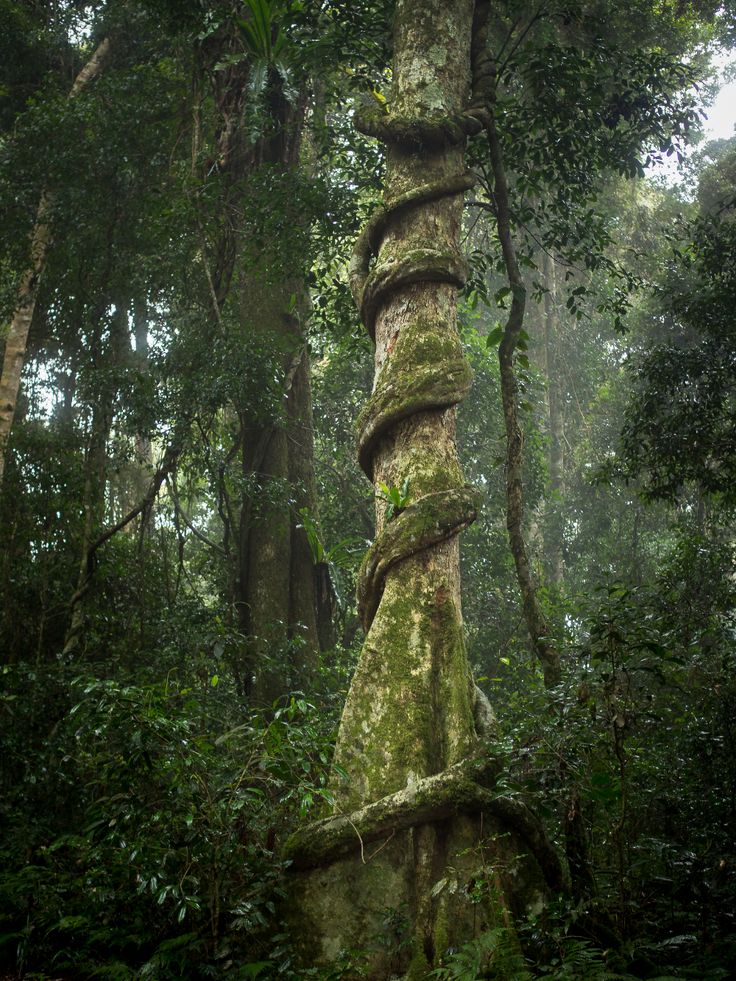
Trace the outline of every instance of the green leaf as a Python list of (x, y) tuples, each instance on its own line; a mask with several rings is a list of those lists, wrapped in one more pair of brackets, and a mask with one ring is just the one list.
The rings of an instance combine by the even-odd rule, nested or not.
[(241, 966), (239, 970), (240, 976), (246, 978), (255, 978), (259, 976), (263, 970), (273, 967), (273, 962), (269, 961), (263, 961), (259, 962), (252, 962)]
[(504, 328), (499, 324), (490, 332), (486, 339), (486, 347), (490, 349), (499, 345), (504, 335)]
[(283, 51), (286, 39), (280, 26), (274, 31), (276, 16), (275, 10), (267, 0), (246, 0), (247, 7), (251, 15), (251, 19), (237, 18), (236, 22), (243, 32), (246, 44), (250, 51), (256, 58), (261, 59), (267, 64), (273, 64)]

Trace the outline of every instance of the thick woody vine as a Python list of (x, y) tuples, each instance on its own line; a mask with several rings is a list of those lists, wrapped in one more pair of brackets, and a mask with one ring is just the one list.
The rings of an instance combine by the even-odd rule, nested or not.
[[(359, 462), (371, 481), (374, 477), (373, 455), (377, 442), (392, 426), (420, 411), (446, 409), (459, 403), (469, 391), (473, 376), (456, 336), (447, 336), (436, 323), (419, 321), (402, 330), (393, 353), (381, 373), (375, 390), (357, 422)], [(460, 254), (427, 248), (414, 249), (369, 268), (371, 254), (377, 251), (383, 229), (396, 214), (423, 203), (463, 192), (474, 184), (471, 175), (461, 174), (436, 183), (421, 185), (382, 207), (370, 221), (358, 240), (350, 270), (350, 285), (365, 326), (373, 340), (376, 312), (391, 293), (413, 282), (439, 282), (461, 287), (466, 279), (465, 262)], [(359, 611), (365, 632), (369, 630), (379, 603), (387, 570), (404, 559), (453, 536), (475, 520), (479, 496), (470, 487), (456, 487), (425, 495), (412, 503), (392, 521), (388, 522), (368, 553), (360, 571), (358, 589)], [(381, 139), (390, 140), (391, 124), (382, 120)], [(357, 125), (373, 134), (375, 130), (363, 120)], [(397, 138), (402, 138), (405, 132), (403, 120)]]
[[(513, 245), (508, 188), (501, 146), (495, 123), (496, 67), (487, 49), (490, 3), (480, 0), (475, 5), (472, 46), (473, 84), (470, 108), (463, 114), (417, 119), (389, 116), (377, 107), (364, 110), (355, 121), (358, 129), (387, 143), (432, 146), (461, 143), (469, 136), (486, 132), (493, 179), (492, 196), (502, 254), (512, 294), (512, 302), (499, 351), (500, 377), (506, 436), (507, 530), (522, 595), (522, 604), (532, 646), (542, 666), (546, 687), (554, 687), (560, 680), (559, 655), (550, 641), (548, 625), (541, 609), (523, 535), (522, 462), (522, 433), (518, 418), (518, 385), (514, 369), (514, 357), (523, 325), (526, 292)], [(464, 281), (462, 258), (428, 250), (402, 257), (401, 261), (369, 270), (370, 256), (377, 251), (383, 231), (391, 217), (412, 206), (470, 189), (475, 181), (469, 173), (440, 182), (422, 185), (400, 196), (376, 212), (358, 240), (350, 270), (350, 286), (368, 332), (373, 337), (375, 312), (387, 291), (411, 281), (439, 279), (460, 284)], [(434, 362), (424, 365), (420, 360), (410, 373), (394, 367), (405, 359), (392, 360), (380, 380), (379, 385), (359, 419), (359, 460), (368, 477), (372, 479), (371, 450), (376, 440), (397, 421), (423, 409), (459, 403), (470, 387), (470, 372), (461, 352), (447, 352), (440, 372)], [(363, 627), (370, 623), (381, 584), (372, 570), (388, 567), (387, 554), (397, 555), (395, 530), (386, 529), (386, 544), (379, 538), (366, 560), (358, 589)], [(412, 542), (408, 555), (420, 550), (421, 537), (412, 533), (406, 520), (406, 540)], [(427, 526), (418, 508), (414, 513), (418, 524)], [(469, 523), (458, 514), (457, 531)]]
[[(398, 830), (425, 825), (458, 814), (483, 812), (513, 824), (553, 886), (562, 882), (559, 863), (533, 813), (494, 792), (493, 787), (501, 767), (498, 761), (466, 759), (420, 781), (407, 789), (301, 829), (287, 842), (286, 853), (297, 869), (324, 865), (356, 848)], [(449, 409), (464, 399), (473, 378), (455, 331), (444, 331), (441, 324), (420, 317), (403, 325), (389, 358), (383, 363), (375, 389), (357, 422), (359, 463), (370, 480), (375, 480), (377, 446), (395, 427), (417, 413)], [(349, 268), (350, 287), (367, 332), (375, 342), (376, 316), (398, 291), (412, 284), (431, 283), (462, 287), (467, 276), (465, 260), (457, 251), (427, 247), (381, 252), (384, 237), (393, 222), (425, 204), (462, 194), (476, 182), (472, 174), (461, 172), (402, 191), (378, 208), (359, 236)], [(401, 562), (454, 537), (475, 520), (479, 502), (479, 492), (444, 473), (423, 474), (423, 493), (409, 502), (383, 526), (361, 567), (358, 585), (359, 615), (367, 634), (379, 609), (388, 572)], [(488, 2), (476, 2), (472, 46), (473, 86), (469, 109), (461, 114), (414, 118), (376, 108), (361, 111), (354, 122), (361, 132), (405, 153), (460, 145), (489, 126), (493, 66), (486, 54)]]
[[(359, 463), (371, 482), (374, 478), (373, 454), (378, 441), (392, 426), (420, 411), (445, 409), (457, 405), (468, 394), (473, 376), (456, 335), (447, 335), (435, 323), (420, 321), (403, 328), (393, 354), (382, 369), (376, 388), (357, 421)], [(378, 253), (384, 232), (394, 218), (411, 209), (442, 198), (463, 194), (475, 184), (475, 177), (467, 171), (417, 186), (384, 203), (372, 216), (357, 241), (349, 271), (350, 288), (369, 337), (375, 341), (375, 316), (392, 293), (409, 284), (421, 282), (447, 283), (461, 289), (467, 278), (467, 264), (460, 253), (430, 248), (414, 249), (371, 266), (371, 258)], [(475, 520), (480, 495), (472, 488), (466, 486), (439, 490), (412, 503), (392, 522), (387, 523), (368, 553), (359, 573), (358, 591), (359, 615), (367, 633), (378, 607), (386, 572), (399, 562), (456, 535)], [(464, 113), (414, 118), (372, 107), (356, 114), (355, 127), (364, 134), (405, 149), (427, 149), (464, 144), (468, 136), (481, 131), (488, 119), (486, 92), (494, 74), (486, 50), (489, 3), (481, 0), (475, 4), (472, 46), (473, 87), (470, 106)]]
[(542, 666), (545, 686), (550, 689), (560, 683), (560, 665), (559, 656), (550, 639), (548, 625), (538, 600), (536, 587), (523, 534), (522, 456), (523, 438), (518, 418), (518, 385), (514, 367), (514, 355), (522, 332), (526, 298), (526, 291), (516, 256), (512, 235), (508, 187), (500, 142), (496, 128), (494, 115), (490, 112), (486, 128), (494, 182), (493, 194), (499, 238), (512, 296), (512, 301), (499, 350), (501, 391), (507, 442), (506, 463), (507, 528), (521, 592), (523, 610), (532, 647)]

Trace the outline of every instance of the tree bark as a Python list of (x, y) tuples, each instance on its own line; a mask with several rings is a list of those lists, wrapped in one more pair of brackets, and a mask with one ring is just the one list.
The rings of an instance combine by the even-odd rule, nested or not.
[[(306, 686), (317, 664), (321, 638), (330, 639), (329, 625), (324, 622), (325, 605), (318, 603), (318, 587), (324, 591), (324, 582), (315, 573), (315, 565), (300, 513), (304, 508), (316, 522), (317, 508), (309, 358), (304, 331), (308, 310), (305, 282), (308, 269), (303, 256), (284, 260), (289, 251), (281, 242), (278, 249), (261, 252), (256, 261), (247, 261), (239, 296), (243, 319), (277, 358), (282, 379), (281, 402), (264, 421), (264, 406), (242, 408), (245, 423), (242, 458), (244, 486), (257, 488), (242, 495), (236, 564), (236, 600), (241, 628), (247, 639), (244, 688), (254, 704), (269, 706), (292, 685)], [(292, 104), (284, 97), (281, 81), (273, 74), (267, 101), (274, 132), (257, 143), (250, 164), (253, 168), (268, 167), (287, 182), (298, 174), (306, 100)], [(304, 218), (296, 212), (289, 217), (297, 230)]]
[(561, 587), (564, 578), (562, 500), (564, 493), (564, 481), (563, 458), (564, 422), (558, 349), (559, 345), (558, 336), (559, 328), (555, 263), (551, 256), (544, 254), (543, 271), (547, 291), (544, 297), (544, 336), (548, 410), (548, 463), (551, 506), (545, 536), (545, 548), (550, 581), (557, 588)]
[[(66, 635), (63, 653), (68, 656), (75, 654), (81, 643), (84, 626), (84, 598), (87, 592), (89, 550), (104, 521), (107, 481), (108, 443), (113, 423), (114, 411), (114, 392), (103, 390), (98, 393), (93, 407), (85, 458), (85, 476), (83, 498), (84, 517), (81, 540), (79, 569), (75, 596), (79, 599), (72, 604), (69, 627)], [(107, 366), (118, 367), (130, 356), (126, 301), (116, 298), (115, 311), (110, 322), (110, 334), (106, 352), (100, 352), (102, 325), (97, 324), (95, 344), (98, 360), (94, 367), (97, 373)]]
[(500, 143), (493, 114), (488, 119), (487, 133), (494, 183), (493, 191), (500, 243), (512, 297), (511, 306), (499, 350), (501, 389), (507, 444), (506, 463), (507, 528), (522, 598), (522, 606), (532, 647), (542, 667), (546, 688), (556, 687), (560, 680), (559, 654), (555, 649), (550, 636), (549, 626), (539, 603), (537, 586), (529, 559), (523, 528), (523, 435), (518, 416), (518, 386), (514, 366), (514, 357), (523, 325), (526, 300), (526, 290), (516, 256), (512, 232), (507, 177)]
[[(147, 433), (139, 431), (134, 435), (134, 456), (132, 472), (132, 483), (134, 491), (130, 506), (144, 496), (152, 468), (152, 450), (151, 439)], [(149, 373), (148, 306), (145, 299), (138, 299), (133, 301), (133, 324), (135, 343), (135, 353), (134, 364), (142, 379)], [(141, 532), (151, 530), (142, 525)]]
[[(0, 487), (3, 480), (8, 443), (13, 425), (30, 328), (34, 313), (39, 286), (51, 240), (50, 220), (52, 205), (52, 192), (44, 189), (40, 198), (33, 230), (31, 234), (30, 263), (22, 276), (19, 287), (17, 304), (7, 333), (0, 384)], [(68, 95), (68, 99), (74, 99), (101, 71), (110, 53), (110, 41), (106, 37), (98, 46), (90, 59), (77, 76)]]
[[(359, 421), (361, 462), (375, 486), (408, 487), (407, 515), (440, 501), (464, 485), (457, 454), (455, 408), (470, 384), (457, 333), (456, 300), (463, 277), (459, 241), (463, 187), (452, 182), (464, 176), (464, 142), (446, 147), (408, 146), (392, 137), (391, 117), (410, 119), (460, 114), (470, 95), (470, 49), (473, 3), (461, 0), (451, 10), (437, 0), (427, 4), (406, 0), (397, 4), (395, 26), (395, 91), (388, 118), (385, 208), (388, 215), (372, 271), (359, 298), (367, 328), (375, 337), (374, 395)], [(352, 774), (349, 786), (337, 786), (340, 807), (354, 807), (404, 787), (410, 774), (422, 778), (464, 758), (473, 743), (472, 686), (464, 648), (460, 602), (458, 523), (441, 540), (391, 566), (384, 577), (376, 612), (368, 627), (365, 644), (342, 718), (335, 760)], [(385, 501), (376, 496), (376, 543), (391, 526)], [(394, 203), (420, 186), (434, 187), (434, 196), (400, 207)], [(411, 380), (427, 378), (426, 388), (416, 400), (406, 393)], [(443, 39), (436, 65), (429, 54), (438, 36)], [(374, 738), (364, 738), (368, 718)], [(444, 388), (449, 377), (455, 388)]]
[(316, 666), (316, 655), (319, 650), (326, 650), (334, 644), (329, 571), (326, 566), (320, 570), (311, 549), (300, 513), (305, 511), (316, 524), (318, 520), (318, 504), (314, 463), (314, 435), (309, 351), (302, 335), (299, 359), (287, 404), (287, 435), (289, 446), (289, 465), (288, 474), (294, 500), (291, 527), (290, 606), (290, 623), (303, 625), (303, 637), (307, 644), (305, 666), (310, 673)]
[[(299, 174), (306, 101), (302, 93), (294, 102), (285, 97), (283, 81), (274, 67), (269, 67), (264, 102), (264, 132), (255, 142), (245, 126), (251, 63), (240, 59), (220, 72), (210, 70), (228, 54), (241, 51), (240, 35), (225, 28), (204, 41), (199, 53), (203, 67), (208, 67), (218, 119), (214, 156), (206, 166), (217, 169), (222, 188), (221, 217), (211, 265), (206, 268), (214, 317), (220, 329), (227, 329), (222, 313), (226, 302), (235, 308), (248, 333), (274, 354), (274, 368), (283, 380), (279, 403), (269, 407), (266, 399), (232, 404), (225, 409), (239, 420), (238, 434), (219, 472), (226, 555), (231, 559), (230, 596), (238, 628), (245, 638), (237, 670), (239, 688), (252, 704), (268, 706), (294, 683), (305, 684), (316, 664), (319, 646), (317, 587), (324, 584), (315, 574), (311, 553), (298, 510), (305, 506), (316, 519), (311, 398), (308, 357), (302, 320), (309, 262), (302, 252), (288, 261), (289, 243), (266, 244), (254, 255), (243, 235), (243, 182), (260, 171), (273, 175), (276, 186)], [(225, 484), (232, 462), (238, 462), (243, 491), (230, 501)], [(193, 167), (199, 157), (201, 137), (199, 111), (195, 106), (192, 147)], [(298, 229), (305, 220), (296, 207), (283, 223)]]
[(65, 656), (74, 655), (80, 646), (84, 627), (84, 607), (83, 598), (87, 591), (85, 587), (88, 579), (88, 555), (91, 544), (103, 521), (106, 480), (107, 444), (112, 422), (112, 416), (108, 406), (98, 405), (93, 411), (89, 437), (85, 459), (84, 516), (80, 553), (80, 562), (75, 596), (80, 598), (72, 606), (69, 627), (66, 635), (63, 652)]
[[(303, 508), (315, 519), (317, 514), (309, 359), (299, 318), (286, 312), (288, 301), (282, 290), (269, 291), (256, 305), (262, 320), (258, 328), (270, 346), (283, 351), (282, 415), (264, 424), (245, 428), (242, 458), (244, 485), (258, 487), (244, 496), (241, 506), (237, 556), (237, 601), (241, 627), (248, 639), (246, 692), (255, 704), (269, 705), (291, 685), (304, 683), (315, 668), (320, 644), (320, 626), (325, 637), (325, 625), (319, 624), (315, 565), (300, 513)], [(253, 288), (245, 291), (252, 308)]]
[[(376, 494), (376, 538), (359, 575), (359, 605), (366, 637), (341, 721), (335, 753), (337, 772), (348, 776), (333, 783), (336, 818), (293, 843), (289, 853), (297, 865), (317, 866), (300, 873), (295, 883), (295, 932), (306, 964), (331, 963), (341, 948), (371, 950), (364, 968), (370, 978), (424, 978), (447, 951), (490, 927), (509, 924), (509, 907), (539, 897), (539, 869), (522, 845), (516, 818), (494, 814), (488, 798), (470, 777), (456, 784), (449, 774), (478, 752), (474, 687), (465, 649), (460, 597), (458, 533), (475, 518), (479, 495), (464, 484), (455, 440), (455, 407), (470, 387), (471, 375), (459, 342), (456, 311), (457, 291), (465, 279), (459, 247), (463, 192), (474, 183), (464, 168), (465, 133), (478, 130), (471, 97), (471, 40), (475, 82), (482, 67), (488, 2), (467, 0), (397, 0), (394, 29), (394, 93), (386, 113), (361, 115), (357, 126), (388, 145), (384, 202), (359, 238), (350, 270), (351, 286), (365, 324), (376, 344), (374, 393), (358, 421), (359, 461), (377, 489), (388, 486), (394, 505)], [(407, 918), (400, 944), (380, 944), (387, 908)], [(471, 907), (466, 897), (477, 881), (493, 881), (485, 902)], [(519, 889), (510, 890), (504, 871), (515, 864)], [(360, 843), (361, 827), (374, 842), (368, 854)]]
[[(236, 555), (237, 605), (241, 629), (246, 637), (245, 693), (254, 704), (268, 706), (286, 689), (288, 673), (288, 648), (290, 637), (291, 514), (288, 482), (289, 448), (287, 430), (283, 419), (274, 418), (254, 423), (245, 427), (242, 454), (242, 476), (245, 489), (241, 499)], [(284, 326), (281, 322), (284, 299), (268, 284), (263, 285), (257, 272), (251, 271), (249, 284), (240, 291), (244, 317), (247, 309), (258, 311), (258, 322), (250, 328), (262, 336), (266, 345), (282, 349)], [(284, 353), (283, 371), (285, 394), (290, 390), (296, 365), (290, 367), (288, 354)]]

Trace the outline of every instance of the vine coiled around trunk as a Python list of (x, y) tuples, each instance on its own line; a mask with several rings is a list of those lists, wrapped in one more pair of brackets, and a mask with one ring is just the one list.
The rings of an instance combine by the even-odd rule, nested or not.
[(471, 524), (476, 519), (480, 496), (476, 489), (467, 486), (425, 495), (415, 504), (409, 506), (390, 522), (367, 553), (361, 566), (358, 579), (358, 611), (364, 631), (369, 631), (379, 605), (384, 581), (389, 570), (399, 562), (406, 558), (452, 537)]
[[(362, 565), (358, 586), (359, 613), (367, 635), (342, 716), (335, 755), (332, 815), (295, 832), (283, 852), (304, 883), (300, 906), (312, 914), (309, 921), (327, 925), (330, 942), (348, 937), (355, 947), (372, 942), (378, 908), (387, 894), (393, 905), (409, 904), (414, 951), (408, 976), (423, 976), (447, 946), (447, 911), (458, 914), (457, 938), (476, 927), (465, 919), (465, 898), (442, 895), (441, 870), (459, 868), (457, 883), (473, 882), (475, 859), (466, 860), (486, 831), (482, 815), (489, 814), (492, 838), (511, 833), (515, 853), (529, 853), (558, 883), (562, 875), (540, 827), (524, 806), (500, 796), (495, 778), (505, 766), (482, 741), (493, 737), (495, 725), (491, 707), (473, 683), (464, 645), (456, 538), (476, 517), (480, 494), (464, 483), (457, 455), (454, 407), (463, 399), (473, 379), (456, 330), (456, 293), (468, 275), (459, 247), (461, 195), (475, 183), (463, 166), (463, 141), (486, 126), (485, 86), (492, 77), (485, 50), (484, 18), (489, 0), (464, 3), (446, 64), (420, 63), (410, 72), (397, 71), (394, 106), (355, 120), (357, 128), (388, 144), (387, 197), (358, 238), (349, 270), (350, 286), (366, 329), (377, 346), (375, 389), (357, 422), (360, 465), (373, 483), (381, 486), (392, 507), (377, 517), (378, 534)], [(396, 48), (405, 54), (431, 42), (436, 25), (453, 24), (452, 6), (436, 0), (426, 15), (414, 0), (397, 5)], [(473, 86), (470, 100), (465, 72), (468, 19), (474, 6), (479, 34), (472, 37)], [(353, 923), (352, 895), (366, 886), (365, 916)], [(377, 956), (372, 977), (389, 977), (395, 967)], [(348, 908), (346, 924), (334, 930), (335, 905)], [(328, 872), (326, 867), (344, 859), (348, 865)], [(437, 104), (449, 107), (446, 115), (435, 113)], [(343, 902), (333, 905), (330, 887)], [(333, 957), (323, 944), (325, 960)], [(375, 864), (364, 874), (362, 864)]]
[[(374, 480), (374, 456), (377, 443), (393, 426), (419, 412), (447, 409), (461, 402), (472, 385), (472, 372), (456, 335), (442, 336), (433, 325), (418, 320), (403, 329), (379, 377), (376, 388), (357, 421), (358, 460), (369, 479)], [(464, 193), (474, 185), (476, 179), (468, 172), (414, 187), (376, 210), (356, 242), (349, 270), (350, 286), (366, 330), (374, 341), (376, 315), (389, 296), (407, 285), (421, 282), (446, 283), (461, 289), (467, 279), (467, 265), (460, 253), (431, 248), (415, 248), (371, 266), (371, 258), (377, 254), (385, 231), (394, 218), (425, 203)], [(360, 568), (358, 590), (359, 614), (367, 633), (379, 605), (387, 572), (400, 561), (454, 536), (475, 521), (480, 497), (471, 487), (461, 486), (423, 495), (388, 523), (371, 548)], [(380, 139), (394, 132), (388, 119), (383, 121)]]
[(472, 173), (463, 173), (440, 180), (420, 185), (379, 206), (374, 212), (356, 241), (348, 273), (351, 291), (371, 340), (375, 340), (375, 317), (380, 304), (388, 294), (408, 284), (421, 281), (446, 282), (462, 288), (467, 278), (467, 265), (461, 255), (429, 249), (414, 250), (396, 260), (380, 264), (370, 269), (371, 258), (378, 253), (383, 235), (392, 220), (412, 208), (446, 197), (464, 193), (475, 185), (476, 179)]
[[(374, 457), (377, 444), (395, 425), (421, 411), (448, 409), (462, 401), (472, 385), (472, 372), (456, 335), (441, 337), (433, 325), (416, 322), (403, 328), (392, 354), (385, 363), (373, 393), (357, 421), (358, 461), (371, 482), (374, 478)], [(365, 328), (374, 343), (376, 315), (389, 296), (407, 285), (421, 282), (446, 283), (461, 289), (467, 278), (467, 265), (461, 253), (434, 248), (418, 248), (371, 263), (391, 222), (418, 206), (469, 191), (477, 180), (472, 173), (463, 172), (413, 187), (376, 208), (356, 242), (349, 270), (349, 284)], [(359, 573), (358, 592), (359, 616), (367, 633), (379, 605), (386, 573), (403, 559), (455, 536), (475, 520), (481, 496), (467, 485), (424, 495), (386, 525), (366, 556)], [(369, 106), (356, 113), (355, 126), (360, 131), (404, 152), (459, 144), (484, 129), (488, 121), (488, 94), (495, 72), (487, 51), (488, 0), (477, 0), (473, 30), (473, 88), (470, 107), (463, 113), (415, 118)]]
[[(396, 832), (457, 816), (482, 811), (497, 818), (512, 828), (539, 865), (549, 886), (559, 892), (566, 888), (565, 874), (555, 850), (548, 840), (542, 823), (524, 801), (499, 794), (495, 785), (506, 764), (502, 759), (490, 755), (464, 761), (348, 814), (337, 814), (315, 822), (293, 833), (285, 844), (282, 856), (298, 869), (316, 868), (349, 855), (356, 847), (391, 838)], [(362, 859), (369, 862), (371, 855)]]

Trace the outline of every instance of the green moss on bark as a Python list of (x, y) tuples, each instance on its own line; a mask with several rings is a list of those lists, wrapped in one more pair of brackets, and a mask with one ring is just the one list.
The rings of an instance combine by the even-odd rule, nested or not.
[[(358, 577), (358, 609), (365, 631), (370, 628), (381, 598), (384, 580), (390, 569), (405, 559), (451, 537), (475, 520), (480, 497), (479, 493), (469, 486), (426, 495), (408, 507), (387, 525), (364, 559)], [(462, 637), (446, 638), (453, 646), (465, 651)], [(409, 476), (409, 487), (413, 483)]]
[(334, 787), (342, 807), (350, 807), (400, 789), (423, 776), (434, 773), (472, 753), (475, 742), (472, 710), (473, 702), (472, 679), (465, 652), (461, 617), (449, 582), (439, 580), (425, 566), (421, 555), (403, 560), (388, 576), (381, 602), (381, 610), (370, 631), (351, 688), (351, 696), (342, 718), (340, 740), (336, 752), (336, 762), (351, 774), (349, 784)]
[(433, 247), (417, 245), (413, 248), (405, 248), (394, 254), (382, 254), (379, 262), (370, 274), (364, 286), (361, 301), (361, 317), (371, 337), (375, 337), (375, 320), (379, 306), (384, 302), (386, 294), (414, 283), (446, 283), (460, 288), (466, 283), (468, 272), (467, 264), (458, 252), (444, 251)]
[[(520, 854), (519, 836), (494, 816), (496, 796), (460, 770), (446, 771), (478, 751), (473, 717), (474, 689), (465, 651), (461, 613), (457, 533), (474, 515), (457, 458), (453, 407), (470, 381), (456, 331), (456, 290), (467, 274), (458, 249), (462, 210), (458, 185), (438, 196), (436, 186), (464, 174), (463, 145), (423, 145), (417, 153), (391, 135), (390, 124), (383, 135), (387, 142), (387, 209), (360, 240), (350, 276), (367, 329), (376, 340), (378, 377), (375, 395), (361, 422), (365, 472), (390, 486), (409, 481), (410, 505), (394, 522), (377, 510), (378, 537), (362, 576), (368, 632), (341, 722), (334, 760), (349, 778), (333, 784), (336, 818), (308, 829), (288, 845), (294, 861), (335, 862), (303, 872), (297, 904), (312, 916), (313, 934), (320, 936), (319, 963), (334, 961), (338, 946), (371, 948), (370, 978), (425, 977), (429, 955), (500, 924), (468, 897), (478, 869), (479, 841), (490, 825), (499, 842), (491, 859), (497, 865)], [(474, 5), (472, 0), (396, 0), (394, 115), (433, 126), (438, 115), (451, 122), (467, 108), (470, 86), (470, 37)], [(398, 961), (378, 950), (381, 912), (388, 906), (407, 909), (416, 947), (398, 952)], [(414, 202), (392, 213), (390, 200)], [(440, 923), (442, 883), (449, 880)], [(376, 266), (369, 274), (370, 256), (377, 250)]]
[(443, 409), (456, 404), (465, 397), (472, 383), (472, 371), (463, 353), (457, 334), (435, 320), (419, 317), (402, 328), (397, 340), (382, 369), (376, 389), (358, 418), (357, 424), (359, 461), (368, 476), (372, 478), (372, 460), (375, 443), (398, 422), (422, 411), (433, 409)]
[(447, 904), (444, 896), (440, 895), (437, 904), (437, 908), (435, 913), (432, 939), (434, 955), (434, 961), (436, 966), (441, 966), (443, 962), (445, 955), (450, 945), (450, 931), (447, 912)]
[(406, 981), (424, 981), (428, 978), (431, 967), (424, 951), (418, 941), (414, 946), (415, 948), (406, 976), (405, 974)]

